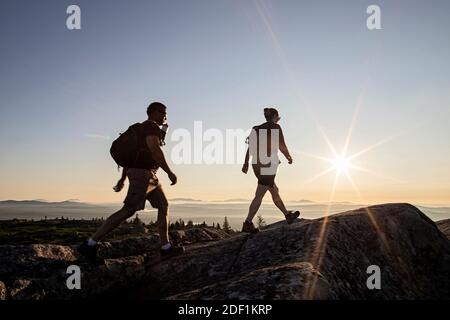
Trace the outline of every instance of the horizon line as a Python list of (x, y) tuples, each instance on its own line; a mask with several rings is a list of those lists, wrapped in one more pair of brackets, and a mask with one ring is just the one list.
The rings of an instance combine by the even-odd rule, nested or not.
[[(402, 201), (376, 202), (369, 202), (365, 203), (349, 201), (346, 200), (342, 201), (323, 201), (304, 199), (298, 200), (285, 200), (285, 202), (289, 202), (321, 204), (340, 204), (363, 205), (372, 205), (392, 203), (410, 203), (417, 206), (432, 206), (437, 207), (441, 206), (450, 207), (450, 203), (426, 203)], [(0, 199), (0, 202), (13, 201), (22, 202), (29, 201), (33, 201), (54, 204), (60, 203), (69, 202), (92, 205), (119, 205), (123, 203), (122, 201), (116, 202), (99, 202), (83, 201), (79, 199), (67, 199), (59, 201), (52, 201), (44, 199), (10, 199)], [(217, 202), (215, 203), (250, 202), (252, 199), (246, 199), (234, 198), (224, 199), (204, 200), (191, 198), (179, 197), (167, 199), (170, 201), (191, 202), (205, 203), (204, 204)], [(272, 203), (272, 200), (263, 200), (263, 203)]]

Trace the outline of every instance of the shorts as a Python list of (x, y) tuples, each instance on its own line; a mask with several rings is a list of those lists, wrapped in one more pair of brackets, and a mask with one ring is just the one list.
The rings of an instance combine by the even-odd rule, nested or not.
[(145, 201), (148, 199), (153, 208), (163, 208), (168, 206), (168, 202), (161, 185), (156, 176), (151, 170), (134, 168), (130, 168), (127, 172), (127, 176), (129, 180), (129, 188), (126, 197), (124, 201), (125, 207), (132, 209), (134, 211), (139, 211), (145, 209)]
[(274, 166), (275, 167), (270, 167), (270, 165), (252, 164), (252, 167), (255, 175), (258, 180), (258, 184), (260, 184), (266, 186), (273, 187), (275, 183), (274, 181), (275, 179), (278, 165)]

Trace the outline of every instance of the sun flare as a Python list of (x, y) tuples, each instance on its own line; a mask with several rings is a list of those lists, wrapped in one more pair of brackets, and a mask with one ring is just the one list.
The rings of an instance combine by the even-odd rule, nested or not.
[(339, 172), (345, 172), (351, 167), (351, 163), (350, 159), (344, 156), (339, 156), (332, 160), (332, 163), (335, 169)]

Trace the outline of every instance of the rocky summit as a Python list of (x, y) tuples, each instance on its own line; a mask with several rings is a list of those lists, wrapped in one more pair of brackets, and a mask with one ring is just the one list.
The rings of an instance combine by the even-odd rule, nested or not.
[[(438, 223), (439, 227), (418, 209), (410, 204), (383, 204), (336, 214), (325, 218), (310, 220), (300, 219), (288, 226), (284, 220), (268, 226), (255, 235), (237, 233), (230, 235), (220, 230), (209, 228), (195, 228), (171, 233), (172, 240), (187, 247), (184, 255), (163, 261), (159, 259), (159, 237), (152, 234), (145, 236), (103, 243), (98, 253), (105, 263), (97, 265), (89, 264), (78, 256), (74, 246), (63, 246), (54, 244), (0, 245), (0, 299), (86, 299), (109, 298), (146, 299), (436, 299), (450, 299), (450, 242), (448, 238), (449, 220)], [(69, 276), (66, 269), (71, 265), (78, 265), (81, 271), (81, 289), (68, 289), (66, 282)], [(370, 270), (378, 270), (378, 288), (369, 285), (377, 273)]]

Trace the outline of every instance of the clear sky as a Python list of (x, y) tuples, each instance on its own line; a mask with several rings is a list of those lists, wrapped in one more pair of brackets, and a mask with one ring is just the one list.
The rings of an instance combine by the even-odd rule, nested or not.
[[(247, 129), (264, 121), (262, 109), (269, 105), (278, 107), (287, 143), (295, 162), (289, 167), (285, 160), (280, 168), (277, 183), (285, 200), (308, 199), (322, 201), (330, 199), (336, 169), (316, 179), (311, 179), (331, 165), (310, 155), (334, 158), (319, 127), (340, 153), (344, 146), (349, 128), (353, 128), (348, 148), (349, 156), (375, 144), (375, 148), (352, 160), (352, 164), (369, 169), (371, 173), (351, 169), (347, 170), (357, 190), (343, 173), (337, 182), (333, 199), (339, 201), (442, 203), (450, 204), (449, 136), (450, 132), (450, 1), (363, 1), (289, 1), (235, 0), (193, 1), (38, 1), (2, 0), (0, 7), (0, 199), (41, 199), (53, 200), (78, 199), (91, 202), (120, 202), (125, 194), (112, 192), (112, 187), (119, 175), (108, 151), (113, 138), (131, 123), (145, 120), (145, 109), (149, 102), (159, 100), (168, 106), (171, 132), (178, 128), (193, 129), (194, 120), (202, 121), (204, 128), (230, 129), (237, 128)], [(173, 165), (180, 182), (172, 188), (161, 170), (160, 175), (169, 198), (184, 197), (208, 200), (252, 197), (256, 184), (255, 176), (240, 173), (241, 164), (231, 165)], [(66, 27), (66, 7), (73, 3), (80, 5), (82, 29), (69, 31)], [(366, 26), (366, 8), (372, 4), (380, 5), (382, 29), (369, 31)], [(169, 155), (173, 144), (169, 137), (165, 152)]]

